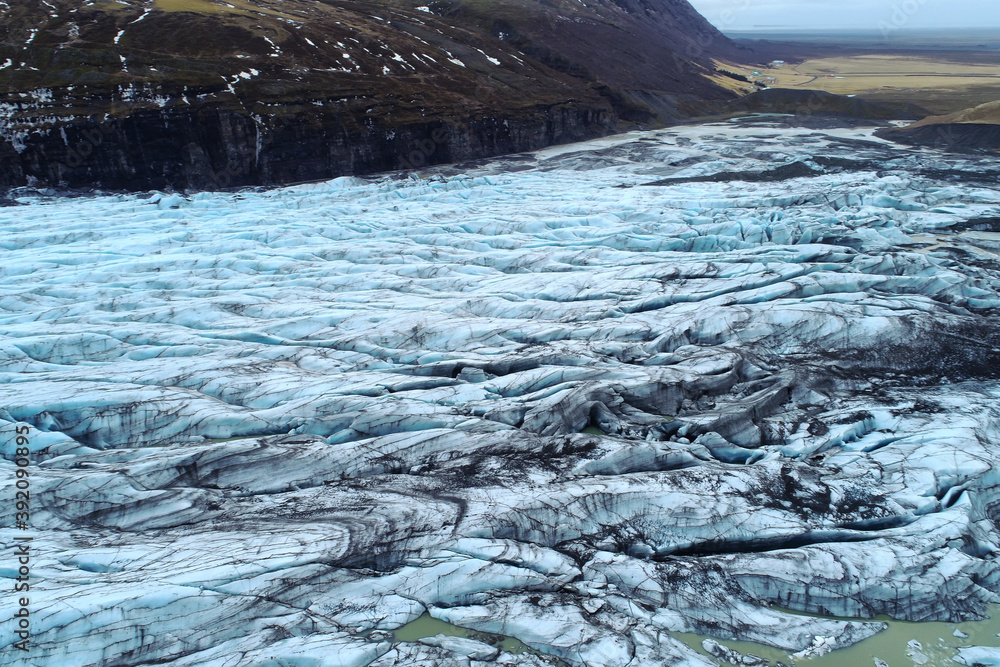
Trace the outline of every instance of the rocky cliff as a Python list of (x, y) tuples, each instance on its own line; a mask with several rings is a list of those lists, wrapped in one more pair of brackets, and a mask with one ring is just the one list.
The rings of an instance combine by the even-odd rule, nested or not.
[(464, 160), (598, 136), (630, 123), (654, 123), (692, 115), (733, 95), (708, 80), (712, 57), (734, 57), (739, 50), (682, 0), (602, 0), (598, 2), (513, 0), (421, 3), (407, 0), (371, 2), (284, 0), (127, 0), (116, 2), (8, 0), (0, 6), (0, 187), (27, 185), (137, 189), (158, 188), (193, 189), (282, 183)]

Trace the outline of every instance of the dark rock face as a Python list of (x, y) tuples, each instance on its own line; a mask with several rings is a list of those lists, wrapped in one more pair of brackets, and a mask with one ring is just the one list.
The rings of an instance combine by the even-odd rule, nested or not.
[(917, 120), (928, 116), (930, 112), (918, 106), (910, 104), (881, 104), (859, 98), (840, 95), (817, 90), (765, 89), (731, 102), (727, 106), (732, 112), (743, 112), (793, 114), (800, 117), (821, 116), (829, 116), (873, 120)]
[(611, 0), (589, 6), (573, 1), (351, 2), (288, 0), (279, 7), (260, 0), (221, 5), (202, 0), (92, 3), (64, 0), (45, 6), (29, 0), (12, 0), (0, 9), (0, 72), (0, 188), (25, 185), (138, 189), (159, 188), (191, 189), (286, 183), (483, 157), (601, 136), (630, 123), (658, 123), (699, 114), (733, 96), (703, 76), (713, 70), (711, 57), (736, 57), (739, 50), (683, 0)]
[(963, 152), (986, 150), (1000, 151), (1000, 125), (985, 123), (940, 123), (911, 128), (896, 128), (883, 130), (878, 134), (883, 138), (909, 145), (932, 147), (936, 149)]
[(363, 127), (336, 113), (305, 114), (286, 120), (279, 118), (262, 122), (246, 115), (223, 109), (204, 109), (197, 112), (166, 110), (142, 110), (124, 118), (100, 122), (87, 119), (61, 129), (60, 133), (39, 134), (18, 154), (10, 144), (0, 145), (0, 157), (7, 167), (0, 172), (0, 185), (53, 184), (74, 188), (94, 186), (110, 189), (219, 189), (247, 185), (275, 185), (343, 175), (379, 172), (535, 149), (552, 144), (586, 139), (608, 133), (615, 124), (612, 112), (568, 106), (540, 108), (515, 119), (467, 118), (463, 124), (435, 120), (394, 129), (375, 122)]

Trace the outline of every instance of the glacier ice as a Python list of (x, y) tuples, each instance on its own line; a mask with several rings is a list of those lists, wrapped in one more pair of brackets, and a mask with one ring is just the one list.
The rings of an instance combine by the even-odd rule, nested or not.
[[(766, 119), (634, 133), (471, 165), (237, 193), (142, 193), (70, 198), (21, 192), (0, 214), (0, 483), (13, 498), (16, 425), (31, 428), (33, 665), (542, 665), (551, 657), (578, 667), (719, 664), (672, 636), (677, 632), (752, 641), (804, 656), (850, 645), (880, 632), (879, 613), (906, 620), (969, 620), (1000, 600), (997, 519), (1000, 502), (1000, 266), (995, 232), (967, 230), (1000, 217), (1000, 191), (987, 158), (891, 147), (864, 129), (787, 128)], [(395, 643), (389, 633), (427, 613), (481, 635)], [(515, 636), (533, 650), (514, 654), (479, 640)], [(992, 649), (962, 649), (968, 665)], [(13, 505), (4, 505), (4, 527), (13, 525)]]

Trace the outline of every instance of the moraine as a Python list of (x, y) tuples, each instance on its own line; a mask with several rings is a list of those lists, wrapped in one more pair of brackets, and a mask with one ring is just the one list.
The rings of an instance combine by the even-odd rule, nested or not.
[[(697, 666), (721, 664), (677, 638), (689, 634), (758, 644), (802, 657), (857, 644), (885, 630), (880, 614), (899, 620), (967, 622), (983, 618), (1000, 599), (1000, 475), (1000, 192), (996, 159), (899, 148), (863, 129), (794, 127), (772, 117), (624, 135), (462, 166), (238, 193), (112, 195), (68, 199), (21, 192), (18, 205), (0, 207), (0, 446), (6, 497), (14, 498), (15, 426), (31, 425), (32, 545), (32, 664), (45, 665), (447, 665)], [(394, 642), (392, 633), (425, 615), (474, 632), (471, 638)], [(480, 640), (514, 637), (532, 650), (497, 650)], [(7, 554), (15, 531), (1, 531)]]

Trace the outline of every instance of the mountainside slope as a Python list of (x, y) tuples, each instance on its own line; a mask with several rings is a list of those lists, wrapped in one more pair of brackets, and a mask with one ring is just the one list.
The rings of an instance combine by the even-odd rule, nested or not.
[(0, 10), (0, 187), (28, 184), (115, 188), (194, 188), (279, 183), (469, 159), (602, 135), (626, 122), (653, 123), (690, 115), (734, 95), (707, 80), (712, 56), (734, 57), (739, 50), (682, 0), (550, 1), (523, 0), (435, 2), (425, 6), (415, 1), (366, 2), (286, 0), (156, 0), (86, 3), (81, 0), (9, 0)]
[(1000, 150), (1000, 101), (985, 104), (953, 114), (942, 116), (931, 116), (903, 128), (893, 128), (881, 131), (879, 136), (904, 144), (924, 146), (956, 151)]
[(995, 101), (977, 106), (957, 113), (941, 116), (930, 116), (910, 126), (915, 127), (945, 123), (968, 124), (989, 124), (1000, 125), (1000, 101)]

